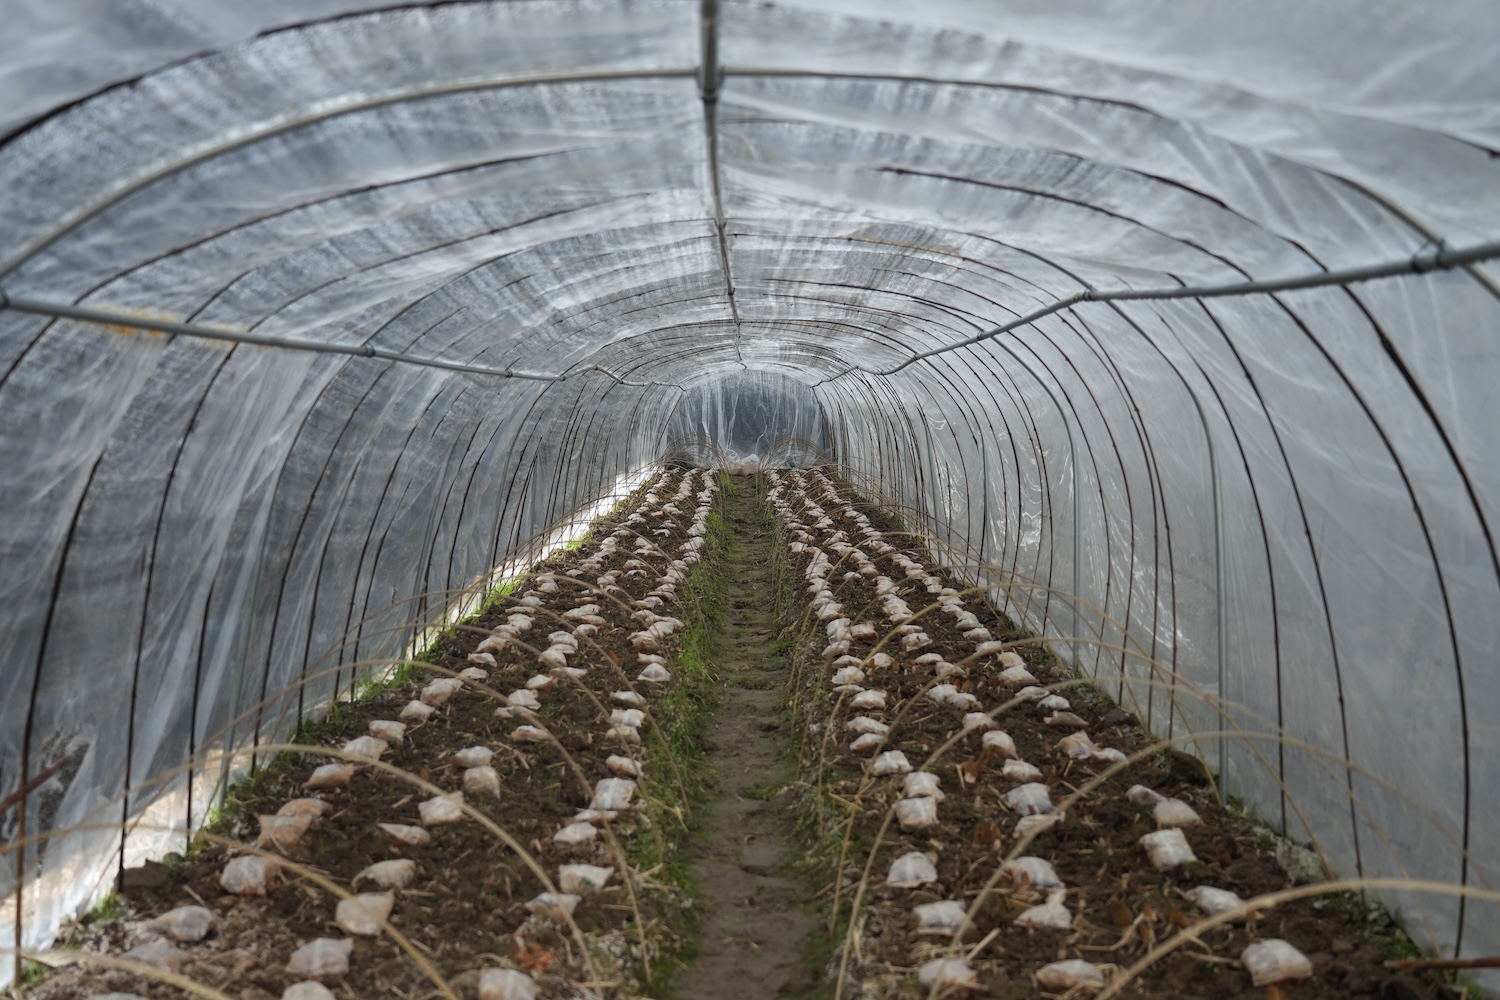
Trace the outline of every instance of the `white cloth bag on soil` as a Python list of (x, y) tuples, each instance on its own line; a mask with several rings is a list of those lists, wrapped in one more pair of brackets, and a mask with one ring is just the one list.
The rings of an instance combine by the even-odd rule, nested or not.
[(313, 821), (314, 817), (305, 812), (289, 815), (262, 815), (258, 817), (259, 825), (259, 833), (256, 843), (256, 847), (271, 848), (284, 852), (292, 851), (300, 845)]
[(328, 790), (347, 787), (356, 771), (355, 765), (351, 763), (332, 763), (317, 767), (307, 781), (302, 784), (303, 790)]
[(456, 823), (462, 821), (466, 815), (462, 809), (463, 793), (453, 793), (449, 795), (438, 796), (424, 801), (418, 807), (422, 825), (428, 827)]
[(917, 771), (906, 775), (902, 782), (903, 793), (906, 798), (915, 798), (930, 797), (940, 801), (945, 797), (940, 788), (940, 777), (936, 774), (924, 771)]
[(1181, 829), (1171, 828), (1144, 835), (1139, 842), (1146, 851), (1150, 863), (1156, 871), (1165, 871), (1197, 860)]
[(466, 769), (470, 768), (490, 765), (495, 755), (492, 749), (482, 746), (473, 746), (453, 753), (453, 761), (456, 766)]
[(205, 907), (188, 905), (175, 908), (152, 920), (149, 925), (151, 929), (163, 934), (175, 941), (189, 943), (201, 941), (214, 929), (218, 922), (214, 913)]
[(961, 902), (950, 900), (917, 905), (913, 911), (918, 921), (917, 934), (922, 935), (931, 935), (952, 936), (958, 934), (967, 926), (966, 909)]
[(426, 846), (431, 840), (430, 834), (424, 828), (400, 824), (380, 823), (376, 825), (399, 843), (409, 846)]
[(893, 887), (904, 888), (915, 888), (937, 880), (937, 873), (932, 861), (922, 852), (909, 852), (893, 860), (888, 872), (887, 883)]
[(1053, 811), (1053, 804), (1050, 799), (1050, 791), (1045, 784), (1033, 782), (1021, 785), (1005, 793), (1004, 800), (1009, 808), (1023, 816), (1048, 814)]
[(1033, 889), (1042, 891), (1059, 888), (1063, 885), (1051, 863), (1044, 859), (1031, 856), (1022, 856), (1005, 863), (1002, 870), (1009, 876), (1014, 884), (1019, 885), (1024, 878)]
[(378, 936), (382, 930), (382, 922), (388, 918), (394, 907), (395, 897), (391, 892), (377, 893), (362, 893), (350, 899), (340, 900), (335, 912), (335, 922), (348, 933), (363, 936)]
[(566, 847), (576, 846), (594, 841), (597, 836), (597, 831), (593, 825), (587, 822), (574, 822), (565, 826), (553, 836), (554, 844)]
[(1186, 803), (1176, 798), (1165, 798), (1153, 806), (1153, 816), (1159, 828), (1177, 828), (1203, 825), (1199, 815)]
[(488, 969), (481, 975), (478, 990), (479, 1000), (535, 1000), (536, 994), (535, 984), (531, 977), (520, 971), (507, 969)]
[(347, 939), (317, 938), (294, 951), (288, 962), (287, 970), (294, 975), (322, 978), (342, 977), (349, 972), (353, 942)]
[(1002, 776), (1010, 780), (1018, 781), (1026, 783), (1039, 782), (1043, 776), (1040, 769), (1029, 763), (1019, 759), (1007, 759), (1002, 769)]
[(1106, 977), (1103, 969), (1095, 964), (1079, 959), (1070, 959), (1049, 964), (1036, 971), (1037, 982), (1042, 988), (1051, 992), (1062, 992), (1073, 990), (1096, 992), (1103, 989), (1106, 984)]
[(220, 884), (229, 893), (242, 896), (264, 896), (270, 886), (279, 875), (279, 867), (268, 858), (247, 855), (232, 859), (225, 867), (219, 877)]
[(903, 799), (897, 802), (895, 807), (896, 817), (902, 830), (908, 832), (925, 829), (938, 825), (936, 799), (929, 797)]
[(1063, 930), (1071, 930), (1073, 916), (1064, 903), (1064, 892), (1059, 890), (1051, 894), (1045, 903), (1029, 908), (1019, 915), (1014, 922), (1016, 926), (1028, 928), (1041, 928)]
[(1293, 979), (1310, 978), (1313, 974), (1312, 962), (1293, 946), (1281, 939), (1269, 939), (1247, 946), (1241, 954), (1241, 961), (1251, 976), (1254, 987), (1263, 987)]
[(873, 760), (870, 773), (874, 776), (884, 776), (910, 773), (912, 768), (905, 754), (901, 751), (885, 751)]
[(565, 864), (559, 868), (558, 886), (564, 893), (575, 894), (585, 894), (599, 891), (604, 887), (615, 872), (615, 868), (585, 864)]
[(375, 720), (370, 722), (367, 730), (369, 736), (387, 743), (403, 743), (406, 727), (404, 723), (391, 720)]
[(622, 778), (608, 778), (597, 781), (589, 808), (609, 812), (616, 812), (629, 808), (637, 787), (635, 781)]
[(417, 874), (417, 866), (415, 861), (408, 859), (394, 859), (380, 862), (370, 865), (357, 874), (351, 882), (351, 886), (356, 886), (362, 881), (369, 881), (381, 890), (391, 890), (403, 888), (410, 884)]
[(501, 784), (499, 775), (495, 768), (486, 765), (468, 768), (463, 774), (463, 791), (467, 794), (482, 798), (501, 799)]
[(277, 812), (277, 816), (287, 816), (306, 815), (312, 818), (315, 822), (333, 811), (331, 804), (321, 799), (315, 798), (299, 798), (290, 800), (279, 808)]
[(399, 715), (400, 720), (407, 723), (420, 723), (426, 721), (436, 710), (430, 705), (418, 700), (411, 700), (402, 710)]
[(1244, 905), (1244, 900), (1234, 892), (1209, 886), (1199, 886), (1183, 894), (1207, 915), (1213, 916)]
[(990, 730), (983, 734), (981, 743), (983, 756), (993, 759), (1014, 758), (1018, 756), (1015, 743), (1008, 733), (998, 730)]
[(966, 990), (979, 987), (979, 983), (976, 974), (964, 959), (959, 958), (933, 959), (919, 967), (918, 976), (920, 985), (928, 988), (937, 987), (944, 990)]

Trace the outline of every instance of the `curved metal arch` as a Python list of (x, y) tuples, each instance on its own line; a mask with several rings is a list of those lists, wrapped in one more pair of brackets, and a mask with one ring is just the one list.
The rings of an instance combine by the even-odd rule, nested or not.
[[(1009, 279), (1036, 289), (1046, 295), (1054, 294), (1038, 283), (997, 263), (938, 247), (879, 239), (864, 234), (844, 233), (826, 235), (816, 233), (803, 232), (785, 236), (775, 237), (759, 233), (745, 233), (736, 235), (767, 239), (779, 239), (785, 244), (801, 241), (866, 244), (879, 248), (889, 248), (913, 252), (905, 255), (889, 253), (894, 259), (928, 254), (937, 259), (932, 263), (945, 265), (958, 274), (985, 277), (989, 280), (1005, 283)], [(1061, 267), (1020, 248), (986, 235), (960, 230), (933, 227), (935, 231), (995, 245), (1024, 257), (1029, 257), (1065, 274)], [(963, 262), (992, 273), (988, 275), (950, 263), (949, 259)]]
[[(370, 357), (388, 361), (442, 369), (468, 374), (549, 382), (562, 381), (566, 376), (502, 369), (408, 354), (376, 347), (368, 341), (378, 335), (384, 324), (364, 342), (350, 344), (264, 334), (209, 325), (154, 318), (124, 311), (11, 296), (0, 287), (0, 309), (109, 326), (160, 332), (210, 340), (302, 351)], [(532, 251), (560, 241), (553, 240), (531, 245), (499, 258), (492, 259), (463, 272), (439, 288), (408, 304), (397, 313), (406, 311), (451, 284), (507, 257)], [(267, 322), (275, 313), (260, 317), (255, 327)], [(484, 353), (498, 345), (486, 345), (479, 353)], [(604, 259), (611, 252), (605, 251), (595, 256)], [(494, 316), (482, 320), (480, 325), (494, 320)], [(45, 325), (37, 336), (42, 336), (47, 331)], [(618, 227), (622, 230), (638, 227)]]
[[(1418, 498), (1416, 487), (1384, 425), (1376, 416), (1376, 410), (1311, 327), (1279, 296), (1273, 295), (1272, 300), (1282, 309), (1338, 377), (1379, 438), (1405, 488), (1425, 544), (1439, 590), (1454, 664), (1464, 761), (1464, 797), (1461, 863), (1461, 882), (1467, 883), (1469, 864), (1468, 851), (1472, 806), (1472, 753), (1469, 707), (1465, 697), (1464, 658), (1449, 595), (1450, 583), (1439, 558), (1428, 516)], [(1459, 923), (1455, 943), (1455, 954), (1462, 948), (1466, 902), (1461, 896), (1459, 903)], [(1378, 340), (1388, 346), (1388, 339), (1368, 311), (1362, 310)], [(1425, 396), (1408, 380), (1408, 385), (1420, 408), (1427, 409)], [(1467, 484), (1467, 474), (1454, 452), (1449, 453), (1455, 461), (1455, 473)], [(1388, 360), (1405, 376), (1409, 375), (1393, 353)], [(1446, 436), (1438, 422), (1432, 420), (1434, 431), (1447, 444)], [(1488, 526), (1476, 503), (1475, 511), (1488, 537)]]
[(1072, 206), (1135, 226), (1175, 244), (1191, 248), (1248, 278), (1248, 273), (1229, 258), (1187, 238), (1171, 234), (1146, 224), (1136, 217), (1096, 205), (1083, 200), (1031, 187), (955, 175), (942, 174), (903, 167), (886, 166), (876, 168), (876, 172), (904, 176), (919, 177), (948, 183), (972, 185)]
[[(706, 109), (718, 101), (718, 86), (706, 83), (707, 71), (700, 66), (641, 70), (622, 70), (469, 80), (402, 90), (326, 106), (258, 127), (252, 127), (225, 141), (204, 143), (189, 153), (110, 189), (102, 197), (71, 212), (49, 232), (30, 241), (0, 261), (0, 281), (31, 257), (95, 216), (139, 190), (208, 159), (319, 122), (380, 107), (455, 94), (528, 86), (647, 79), (697, 78)], [(821, 79), (863, 79), (981, 87), (1051, 95), (1128, 108), (1168, 121), (1181, 122), (1129, 103), (1026, 86), (884, 74), (849, 74), (725, 67), (722, 76), (803, 77)], [(731, 303), (735, 297), (724, 233), (722, 201), (715, 162), (716, 225)], [(1349, 183), (1420, 230), (1420, 224), (1402, 210), (1354, 182)], [(716, 58), (717, 46), (706, 21), (704, 35), (704, 66)], [(706, 19), (716, 0), (704, 0)], [(1488, 288), (1495, 288), (1481, 272), (1475, 273)], [(716, 136), (716, 126), (711, 129), (711, 140)]]
[[(817, 317), (757, 318), (740, 319), (742, 325), (781, 326), (791, 324), (814, 329), (824, 326), (844, 327), (857, 332), (872, 342), (880, 342), (881, 336), (900, 337), (903, 331), (893, 329), (882, 333), (874, 328), (850, 322)], [(661, 326), (637, 332), (600, 346), (596, 354), (616, 348), (625, 349), (636, 341), (669, 331), (700, 329), (707, 326), (732, 326), (735, 320), (727, 318), (695, 320)], [(834, 304), (835, 300), (806, 296), (783, 295), (777, 298), (790, 300), (801, 299), (822, 304)], [(891, 316), (901, 316), (901, 312), (865, 307), (865, 311)], [(580, 369), (576, 364), (565, 371), (568, 375)], [(712, 297), (706, 295), (680, 301), (693, 301)]]
[(187, 147), (178, 156), (102, 192), (99, 197), (65, 214), (49, 231), (22, 244), (0, 260), (0, 280), (4, 279), (31, 258), (91, 219), (144, 188), (215, 157), (330, 119), (393, 105), (454, 95), (530, 86), (654, 79), (693, 79), (699, 74), (698, 66), (642, 70), (603, 70), (467, 80), (410, 88), (339, 102), (328, 103), (258, 125), (247, 126), (234, 136)]
[[(468, 80), (407, 89), (322, 107), (247, 130), (227, 140), (201, 144), (190, 153), (114, 187), (93, 202), (74, 210), (49, 232), (28, 242), (0, 262), (1, 280), (35, 254), (136, 191), (215, 156), (328, 119), (390, 105), (455, 94), (524, 86), (645, 79), (697, 78), (706, 108), (718, 101), (718, 85), (710, 85), (703, 66), (637, 70), (623, 70)], [(1044, 94), (1126, 108), (1181, 125), (1180, 121), (1131, 103), (1022, 85), (893, 74), (872, 74), (724, 67), (721, 76), (877, 80), (963, 87), (978, 87)], [(1344, 181), (1431, 238), (1436, 236), (1406, 211), (1361, 184), (1336, 174), (1303, 166), (1310, 171)], [(1488, 276), (1472, 267), (1472, 260), (1454, 264), (1468, 271), (1495, 295), (1500, 293)], [(716, 59), (717, 43), (710, 38), (710, 26), (704, 23), (704, 67)], [(728, 254), (722, 222), (718, 228), (731, 301), (735, 298), (728, 270)], [(715, 171), (716, 217), (722, 217), (722, 202)], [(717, 7), (715, 0), (704, 0), (705, 16)]]
[[(471, 370), (481, 374), (497, 374), (503, 377), (528, 377), (519, 373), (511, 372), (507, 370), (481, 370), (474, 366), (465, 366), (456, 370)], [(522, 80), (516, 79), (504, 81), (504, 85), (522, 85), (527, 82), (538, 82), (538, 78), (530, 78), (527, 80)], [(958, 346), (966, 346), (962, 343), (957, 345), (948, 345), (937, 350), (949, 350), (954, 349)], [(1468, 267), (1467, 263), (1460, 261), (1457, 265), (1449, 264), (1445, 265), (1440, 262), (1439, 266), (1463, 266)], [(276, 343), (270, 346), (292, 346), (292, 344), (284, 343)], [(404, 358), (398, 358), (390, 357), (386, 360), (408, 360)], [(1440, 251), (1437, 259), (1441, 262), (1444, 253)], [(184, 329), (178, 329), (169, 332), (189, 332)], [(446, 363), (436, 362), (440, 366), (449, 367)], [(908, 359), (903, 365), (911, 363), (912, 359)], [(370, 351), (378, 351), (379, 349), (369, 348)], [(369, 353), (369, 351), (360, 351), (359, 353)], [(352, 353), (352, 351), (343, 350), (346, 353)], [(413, 363), (425, 363), (419, 360)], [(377, 354), (374, 356), (385, 356), (382, 354)], [(1104, 294), (1115, 294), (1113, 293), (1101, 293)], [(741, 362), (743, 365), (743, 360), (741, 356)], [(1138, 297), (1134, 295), (1129, 297)]]
[[(727, 71), (727, 75), (748, 77), (864, 80), (897, 83), (918, 83), (936, 86), (1001, 90), (1036, 94), (1127, 109), (1193, 132), (1203, 132), (1197, 126), (1133, 102), (1022, 84), (919, 75), (849, 71), (811, 71), (794, 69), (741, 67)], [(1314, 174), (1330, 178), (1364, 195), (1399, 218), (1427, 240), (1441, 247), (1447, 247), (1447, 241), (1405, 208), (1361, 182), (1324, 168), (1311, 166), (1277, 154), (1265, 154), (1277, 161), (1288, 163)], [(1470, 263), (1459, 265), (1496, 297), (1500, 299), (1500, 284)], [(1402, 122), (1403, 127), (1408, 127), (1483, 150), (1493, 156), (1497, 151), (1446, 132), (1423, 129)], [(1218, 201), (1206, 192), (1155, 175), (1143, 174), (1213, 201)], [(1208, 135), (1213, 140), (1235, 150), (1248, 147), (1216, 135)], [(1280, 236), (1313, 257), (1299, 242)], [(1227, 204), (1219, 202), (1223, 207), (1232, 211)]]
[[(1156, 351), (1188, 393), (1199, 419), (1208, 454), (1211, 500), (1214, 518), (1219, 658), (1218, 666), (1222, 691), (1226, 659), (1225, 581), (1222, 518), (1222, 500), (1215, 442), (1201, 402), (1180, 370), (1145, 333), (1144, 329), (1115, 304), (1110, 307)], [(1171, 522), (1150, 433), (1123, 373), (1108, 352), (1103, 340), (1089, 326), (1086, 319), (1079, 313), (1077, 326), (1087, 330), (1095, 345), (1090, 350), (1117, 382), (1117, 388), (1127, 399), (1148, 469), (1148, 482), (1151, 488), (1153, 527), (1160, 516), (1165, 536), (1172, 602), (1173, 629), (1178, 627), (1178, 607), (1176, 597), (1176, 579)], [(1153, 622), (1151, 656), (1155, 656), (1158, 629), (1156, 623), (1160, 610), (1159, 592), (1152, 609)], [(1220, 775), (1227, 771), (1227, 745), (1222, 739), (1219, 743)], [(1178, 644), (1173, 642), (1171, 668), (1175, 672), (1177, 668)], [(1081, 377), (1069, 354), (1053, 343), (1077, 374)], [(1069, 319), (1063, 320), (1086, 345), (1088, 338), (1083, 338)], [(1066, 269), (1061, 269), (1074, 281), (1083, 284), (1081, 277)], [(1121, 689), (1123, 693), (1125, 662), (1121, 660)], [(1051, 338), (1037, 325), (1035, 330), (1050, 342)], [(1152, 557), (1160, 563), (1159, 542)], [(1154, 700), (1154, 689), (1148, 696), (1148, 711)], [(1156, 586), (1160, 586), (1160, 572), (1153, 576)], [(1169, 716), (1169, 735), (1176, 718)], [(1132, 566), (1134, 562), (1134, 539), (1132, 531)], [(1127, 621), (1129, 602), (1134, 588), (1127, 596)], [(1127, 487), (1127, 503), (1131, 503)]]
[(1458, 249), (1435, 248), (1432, 253), (1421, 253), (1399, 260), (1293, 277), (1208, 286), (1176, 286), (1161, 288), (1100, 291), (1090, 287), (967, 340), (911, 356), (896, 367), (878, 374), (894, 374), (927, 357), (971, 346), (1083, 302), (1108, 302), (1244, 296), (1343, 285), (1454, 268), (1500, 258), (1500, 238)]
[[(1046, 472), (1046, 457), (1042, 433), (1034, 415), (1024, 403), (1013, 376), (1001, 366), (995, 368), (1003, 377), (996, 380), (1006, 398), (1024, 420), (1026, 441), (1043, 490), (1044, 499), (1041, 505), (1050, 523), (1053, 510), (1050, 476)], [(971, 424), (971, 435), (976, 421), (975, 410), (983, 412), (983, 408), (970, 407), (966, 393), (954, 391), (957, 386), (967, 386), (959, 372), (966, 372), (972, 376), (978, 374), (972, 366), (955, 364), (944, 359), (945, 374), (934, 365), (933, 373), (949, 387), (948, 397)], [(1012, 459), (1017, 472), (1016, 495), (1016, 515), (1019, 523), (1023, 510), (1024, 496), (1020, 480), (1021, 471), (1020, 452), (1015, 443), (1015, 435), (993, 388), (986, 384), (985, 389), (1004, 425), (1011, 445)], [(1012, 577), (1018, 575), (1021, 556), (1019, 537), (1009, 571)], [(1031, 574), (1036, 577), (1040, 571), (1041, 550), (1039, 546)], [(973, 441), (987, 462), (988, 451), (981, 446), (976, 433)], [(1044, 597), (1043, 619), (1047, 616), (1051, 595)], [(1027, 593), (1027, 613), (1033, 601), (1033, 594)], [(985, 418), (992, 432), (994, 428), (987, 414)], [(1049, 561), (1052, 554), (1049, 544)]]
[[(1105, 408), (1102, 389), (1096, 389), (1096, 382), (1086, 376), (1072, 352), (1063, 347), (1058, 337), (1039, 324), (1032, 329), (1058, 356), (1060, 362), (1050, 361), (1027, 339), (1015, 337), (1015, 345), (1025, 349), (1055, 382), (1074, 415), (1094, 479), (1104, 543), (1104, 566), (1102, 592), (1098, 606), (1107, 614), (1115, 588), (1114, 559), (1115, 536), (1110, 530), (1111, 507), (1104, 491), (1105, 477), (1099, 453), (1107, 454), (1112, 461), (1110, 468), (1124, 485), (1125, 519), (1134, 524), (1134, 495), (1128, 484), (1126, 458), (1112, 421)], [(1054, 365), (1071, 372), (1103, 428), (1109, 447), (1096, 450), (1094, 442), (1084, 429), (1083, 416), (1066, 382)], [(1114, 358), (1086, 349), (1085, 355), (1105, 373), (1105, 381), (1117, 389), (1118, 374), (1113, 371)], [(1068, 334), (1087, 347), (1085, 335), (1068, 315), (1059, 317), (1061, 325)], [(1092, 676), (1098, 678), (1106, 653), (1103, 648), (1095, 648)], [(1133, 568), (1136, 543), (1133, 531), (1129, 540), (1128, 565)], [(1124, 701), (1123, 673), (1116, 694), (1116, 701)], [(1146, 719), (1149, 728), (1151, 703), (1148, 696)], [(1127, 570), (1126, 579), (1130, 578), (1133, 570)], [(1101, 631), (1106, 625), (1101, 618)]]
[[(395, 312), (391, 318), (377, 326), (373, 332), (366, 338), (365, 343), (375, 340), (399, 317), (408, 311), (419, 306), (433, 296), (439, 294), (450, 287), (455, 283), (473, 275), (486, 267), (491, 266), (502, 260), (538, 249), (552, 246), (565, 239), (571, 239), (576, 238), (571, 236), (558, 239), (548, 240), (526, 246), (499, 257), (482, 262), (453, 276), (436, 289), (419, 298), (414, 300)], [(133, 268), (113, 276), (106, 282), (100, 284), (91, 289), (84, 292), (79, 298), (84, 298), (104, 287), (133, 273), (139, 268)], [(511, 227), (527, 225), (564, 213), (550, 213), (531, 218), (515, 224)], [(202, 325), (197, 323), (197, 316), (201, 314), (202, 310), (207, 307), (207, 303), (200, 305), (188, 318), (190, 323), (194, 325)], [(476, 374), (490, 374), (492, 370), (470, 365), (462, 369)], [(231, 339), (228, 333), (218, 333), (220, 328), (207, 325), (206, 330), (217, 331), (211, 339)], [(144, 324), (150, 320), (131, 315), (131, 320), (138, 328), (152, 329)], [(487, 235), (493, 235), (498, 232), (504, 231), (504, 228), (489, 230), (485, 233), (472, 235), (467, 239), (481, 238)], [(0, 309), (4, 308), (5, 299), (3, 289), (0, 289)], [(608, 231), (622, 231), (637, 227), (616, 227)], [(266, 320), (268, 316), (262, 318), (252, 325), (251, 330)], [(145, 263), (148, 265), (164, 258), (159, 256)], [(0, 379), (0, 383), (3, 383), (10, 373), (7, 371)], [(38, 338), (47, 330), (45, 325), (37, 334)], [(223, 288), (210, 297), (209, 301), (223, 292)], [(279, 343), (272, 346), (292, 346), (285, 343)], [(420, 334), (410, 342), (414, 343), (421, 338)], [(489, 317), (482, 322), (488, 322), (495, 317)], [(696, 221), (691, 219), (680, 220), (687, 222)], [(457, 311), (444, 318), (451, 318)], [(258, 223), (264, 219), (258, 219), (252, 225)], [(403, 181), (399, 183), (406, 183), (409, 181)], [(432, 325), (427, 328), (432, 330)], [(511, 377), (520, 377), (514, 375)]]
[[(617, 349), (624, 351), (631, 350), (635, 342), (661, 334), (697, 330), (707, 327), (736, 325), (733, 318), (726, 317), (721, 319), (709, 319), (695, 320), (654, 327), (602, 345), (596, 350), (594, 356)], [(851, 322), (815, 317), (779, 317), (773, 320), (743, 319), (738, 322), (746, 327), (757, 325), (814, 329), (825, 326), (831, 329), (846, 328), (862, 334), (870, 333), (870, 329)], [(567, 377), (580, 371), (601, 370), (600, 363), (579, 362), (563, 371)]]

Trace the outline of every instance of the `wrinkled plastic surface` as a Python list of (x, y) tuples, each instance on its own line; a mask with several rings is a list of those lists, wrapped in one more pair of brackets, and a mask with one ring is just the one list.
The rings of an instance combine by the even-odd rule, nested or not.
[[(0, 796), (62, 764), (26, 802), (26, 835), (133, 816), (127, 859), (180, 842), (250, 747), (277, 739), (353, 684), (338, 664), (398, 655), (459, 589), (534, 551), (534, 537), (680, 446), (701, 454), (768, 457), (773, 441), (811, 441), (978, 579), (1057, 588), (1007, 591), (1010, 612), (1037, 629), (1098, 640), (1062, 649), (1164, 737), (1226, 729), (1206, 697), (1227, 698), (1237, 728), (1291, 733), (1299, 746), (1241, 739), (1197, 748), (1271, 824), (1319, 845), (1341, 873), (1489, 882), (1500, 851), (1497, 499), (1500, 495), (1500, 301), (1494, 264), (1333, 289), (1196, 301), (1084, 303), (998, 338), (885, 375), (871, 374), (1079, 291), (1286, 276), (1406, 258), (1440, 238), (1459, 246), (1500, 235), (1500, 79), (1491, 69), (1500, 13), (1488, 3), (1199, 3), (1179, 8), (1058, 0), (723, 2), (719, 15), (720, 96), (706, 128), (697, 2), (470, 2), (385, 9), (354, 0), (162, 3), (5, 1), (0, 56), (0, 286), (11, 292), (567, 378), (535, 383), (0, 314), (0, 642)], [(108, 829), (59, 835), (0, 869), (0, 897), (25, 873), (24, 938), (32, 946), (108, 884), (122, 840)], [(1500, 949), (1500, 920), (1483, 903), (1395, 896), (1416, 936), (1452, 956)], [(0, 940), (12, 939), (13, 897), (0, 914)]]
[(666, 428), (666, 454), (693, 464), (749, 471), (753, 467), (802, 467), (820, 465), (830, 460), (827, 416), (808, 384), (774, 372), (741, 372), (691, 387), (680, 401)]

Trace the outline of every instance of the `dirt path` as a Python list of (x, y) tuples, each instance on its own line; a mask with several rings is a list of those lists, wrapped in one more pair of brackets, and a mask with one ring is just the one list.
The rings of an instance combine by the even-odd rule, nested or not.
[(701, 955), (673, 980), (674, 994), (684, 1000), (764, 1000), (805, 995), (815, 985), (816, 973), (803, 954), (821, 930), (808, 911), (806, 885), (788, 869), (796, 854), (792, 845), (793, 813), (783, 797), (767, 797), (791, 777), (781, 710), (786, 691), (787, 663), (771, 651), (775, 634), (769, 532), (765, 508), (750, 478), (739, 477), (726, 511), (736, 539), (728, 555), (728, 606), (714, 652), (722, 683), (721, 702), (705, 742), (716, 777), (711, 789), (715, 797), (702, 814), (703, 828), (692, 858), (692, 874), (702, 893), (705, 911), (699, 931)]

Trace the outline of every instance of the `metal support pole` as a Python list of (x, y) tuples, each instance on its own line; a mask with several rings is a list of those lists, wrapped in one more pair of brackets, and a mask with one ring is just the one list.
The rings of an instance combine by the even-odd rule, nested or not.
[(0, 289), (0, 309), (104, 325), (127, 330), (149, 330), (203, 339), (319, 353), (360, 356), (419, 366), (502, 378), (552, 382), (564, 381), (565, 377), (507, 370), (420, 357), (385, 350), (366, 344), (345, 344), (266, 335), (135, 315), (127, 312), (72, 305), (9, 295)]
[(1070, 644), (1076, 673), (1082, 673), (1081, 659), (1079, 653), (1081, 585), (1081, 501), (1079, 489), (1079, 464), (1074, 433), (1066, 411), (1046, 381), (1004, 341), (997, 341), (996, 345), (1008, 354), (1037, 381), (1052, 401), (1064, 425), (1069, 445), (1073, 500), (1073, 525), (1072, 608), (1072, 631)]
[(731, 319), (735, 327), (735, 348), (736, 358), (742, 369), (749, 370), (743, 361), (741, 317), (739, 313), (727, 239), (727, 226), (723, 195), (722, 168), (720, 162), (718, 105), (723, 76), (719, 60), (719, 0), (700, 0), (700, 29), (701, 63), (699, 73), (699, 86), (704, 115), (705, 145), (712, 203), (714, 214), (714, 227)]
[[(1169, 364), (1189, 397), (1199, 418), (1207, 449), (1214, 537), (1217, 650), (1216, 674), (1219, 699), (1224, 699), (1228, 676), (1227, 606), (1225, 602), (1226, 582), (1224, 531), (1222, 511), (1222, 497), (1215, 440), (1198, 394), (1177, 367)], [(1217, 752), (1219, 781), (1217, 787), (1222, 804), (1224, 792), (1223, 783), (1228, 761), (1228, 742), (1220, 737)], [(1125, 321), (1145, 336), (1144, 329), (1135, 324), (1118, 305), (1111, 303), (1111, 307)], [(1221, 716), (1221, 730), (1225, 720)]]
[[(1207, 446), (1213, 521), (1216, 570), (1217, 668), (1218, 696), (1222, 703), (1226, 696), (1228, 674), (1227, 665), (1228, 654), (1226, 584), (1225, 548), (1221, 486), (1214, 438), (1198, 395), (1183, 378), (1183, 383), (1200, 419)], [(1224, 785), (1228, 761), (1228, 742), (1221, 737), (1218, 741), (1218, 763), (1219, 787), (1221, 794), (1225, 794)], [(1220, 729), (1226, 728), (1223, 723), (1228, 720), (1221, 720)]]
[[(1500, 239), (1456, 249), (1441, 245), (1424, 249), (1407, 258), (1371, 265), (1284, 278), (1205, 286), (1173, 286), (1165, 288), (1099, 291), (1089, 287), (992, 329), (954, 343), (915, 354), (887, 370), (869, 371), (865, 374), (892, 375), (922, 360), (990, 340), (1012, 330), (1084, 302), (1152, 301), (1242, 296), (1319, 288), (1462, 267), (1500, 258)], [(824, 381), (830, 381), (857, 369), (852, 368)]]

